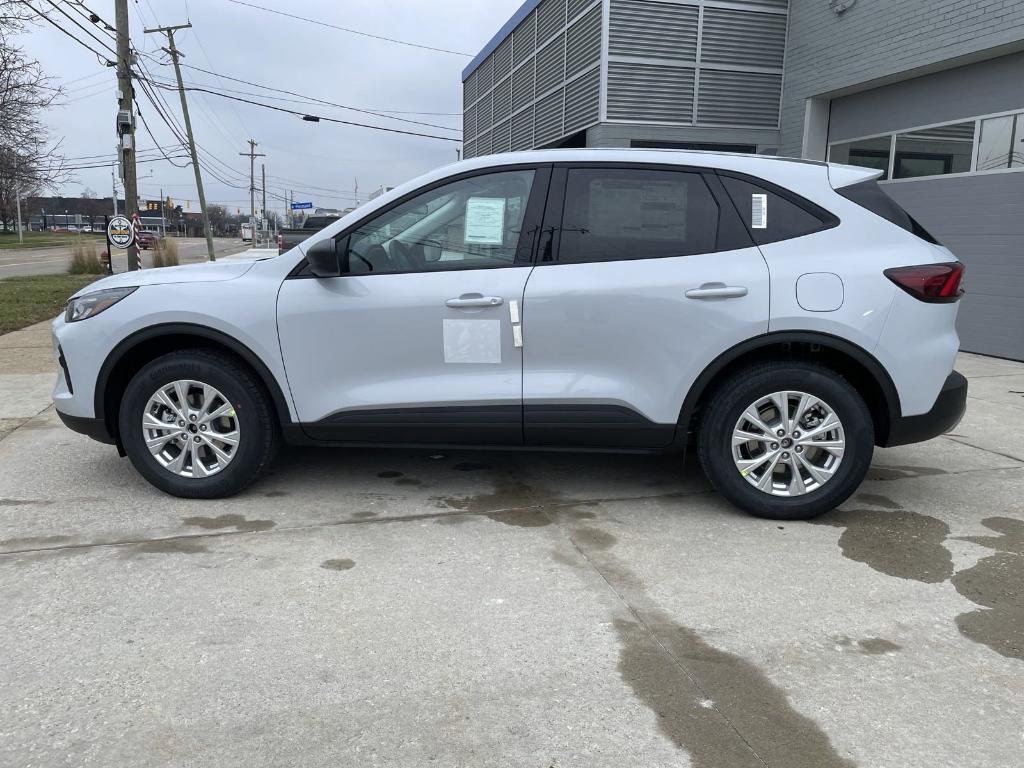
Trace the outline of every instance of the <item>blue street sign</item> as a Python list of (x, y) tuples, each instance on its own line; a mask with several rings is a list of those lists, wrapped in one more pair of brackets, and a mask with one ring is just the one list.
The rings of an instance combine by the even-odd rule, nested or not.
[(292, 202), (291, 205), (291, 210), (309, 209), (313, 208), (313, 204), (310, 202)]

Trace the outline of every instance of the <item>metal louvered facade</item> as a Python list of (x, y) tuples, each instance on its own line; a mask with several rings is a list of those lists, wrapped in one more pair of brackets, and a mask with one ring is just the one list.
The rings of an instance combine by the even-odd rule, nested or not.
[(603, 21), (608, 0), (529, 0), (463, 75), (464, 121), (463, 150), (466, 157), (498, 152), (524, 150), (557, 143), (566, 135), (580, 132), (600, 121)]
[(464, 156), (560, 145), (591, 146), (607, 143), (600, 137), (615, 135), (620, 146), (624, 135), (650, 136), (706, 143), (720, 142), (763, 147), (777, 143), (790, 0), (528, 0), (463, 72)]

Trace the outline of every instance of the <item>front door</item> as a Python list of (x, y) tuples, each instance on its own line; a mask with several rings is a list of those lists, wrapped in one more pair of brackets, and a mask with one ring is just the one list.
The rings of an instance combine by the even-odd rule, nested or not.
[(682, 168), (623, 168), (606, 166), (556, 168), (552, 178), (549, 209), (538, 264), (529, 278), (524, 303), (524, 431), (527, 444), (656, 448), (671, 444), (683, 402), (695, 378), (722, 352), (742, 341), (767, 332), (769, 317), (769, 273), (765, 262), (715, 175)]
[(549, 176), (548, 167), (516, 167), (466, 175), (433, 186), (378, 213), (338, 237), (344, 273), (336, 278), (294, 277), (284, 281), (278, 301), (278, 322), (283, 358), (296, 409), (305, 430), (312, 438), (340, 442), (463, 444), (518, 444), (522, 442), (522, 351), (513, 326), (522, 301)]

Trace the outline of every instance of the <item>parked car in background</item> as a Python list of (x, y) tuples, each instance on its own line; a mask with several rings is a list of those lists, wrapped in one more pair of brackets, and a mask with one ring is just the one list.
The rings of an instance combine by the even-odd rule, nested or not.
[(681, 151), (566, 149), (479, 157), (431, 172), (366, 204), (279, 257), (124, 273), (95, 282), (74, 295), (52, 328), (61, 371), (53, 394), (57, 412), (69, 427), (116, 446), (153, 485), (176, 496), (211, 499), (239, 492), (268, 467), (280, 443), (333, 446), (402, 445), (680, 452), (692, 443), (712, 484), (731, 502), (754, 515), (782, 519), (809, 518), (849, 499), (867, 473), (874, 448), (924, 441), (954, 427), (965, 409), (967, 383), (952, 367), (959, 347), (955, 326), (963, 267), (954, 256), (884, 193), (871, 169), (766, 157)]
[(278, 253), (282, 253), (292, 248), (341, 218), (341, 214), (336, 214), (307, 216), (302, 227), (280, 229), (277, 237)]

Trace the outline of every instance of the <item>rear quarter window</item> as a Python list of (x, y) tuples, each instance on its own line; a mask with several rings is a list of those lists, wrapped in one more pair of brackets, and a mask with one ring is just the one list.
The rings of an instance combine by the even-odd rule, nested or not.
[(884, 191), (877, 181), (871, 180), (836, 189), (838, 194), (928, 242), (939, 246), (940, 242)]
[(791, 192), (762, 181), (742, 177), (720, 174), (721, 180), (756, 245), (762, 245), (803, 236), (836, 226), (840, 222), (833, 214)]

